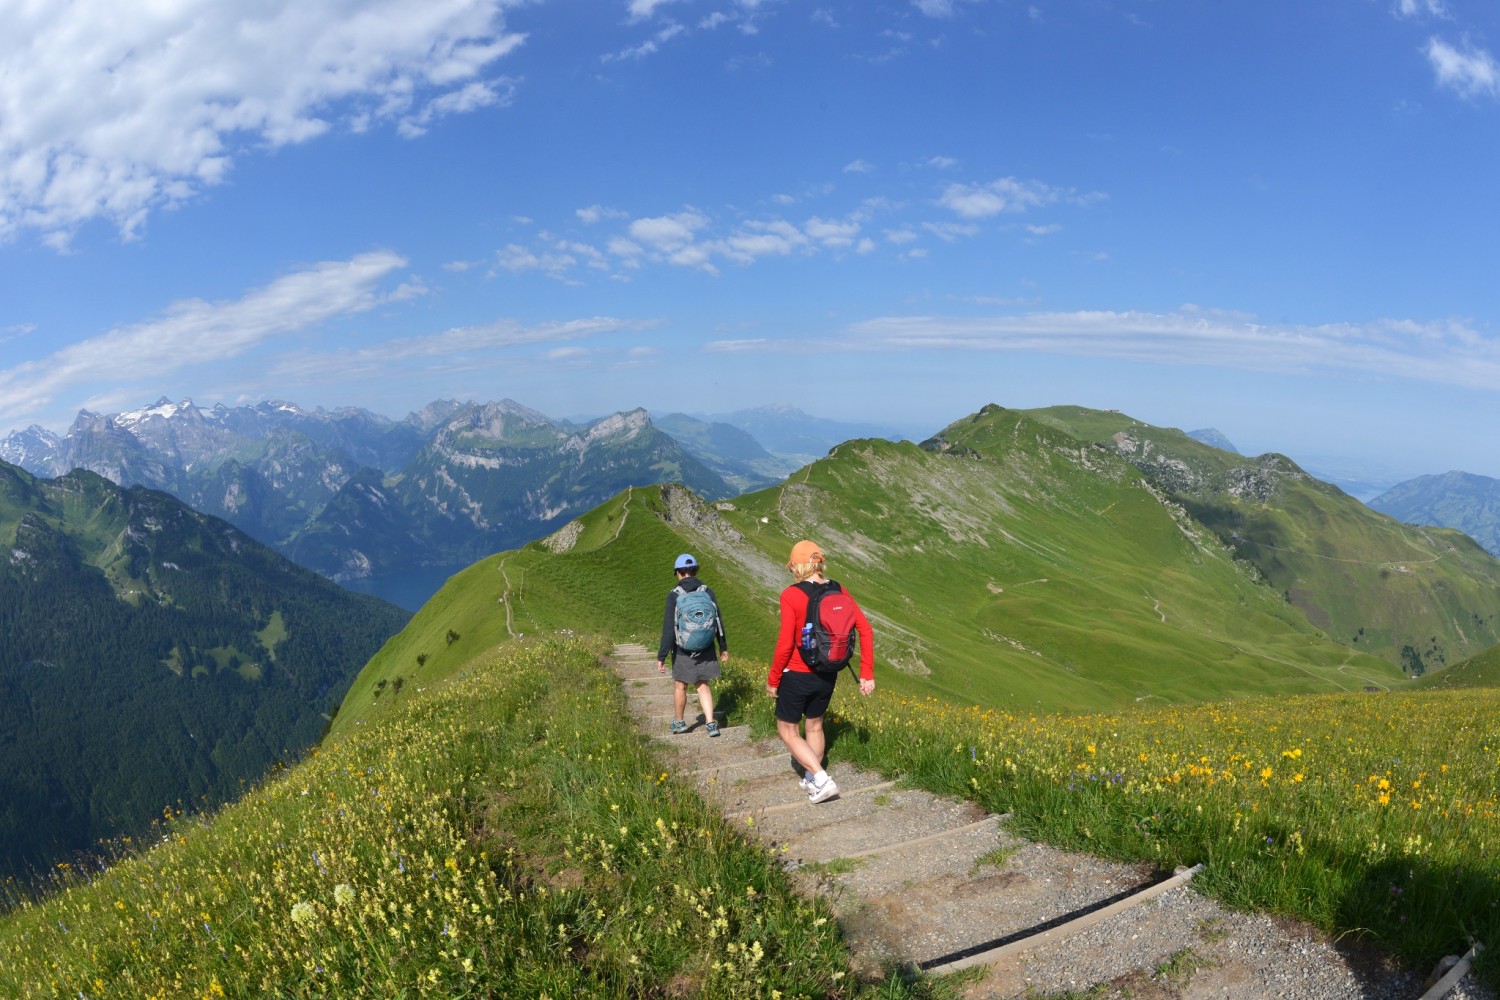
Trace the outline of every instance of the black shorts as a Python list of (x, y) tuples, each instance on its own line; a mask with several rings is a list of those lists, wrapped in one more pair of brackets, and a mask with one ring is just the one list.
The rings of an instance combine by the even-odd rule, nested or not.
[(819, 673), (785, 670), (782, 675), (776, 701), (775, 716), (780, 721), (798, 724), (804, 717), (820, 718), (826, 713), (838, 676), (837, 672)]

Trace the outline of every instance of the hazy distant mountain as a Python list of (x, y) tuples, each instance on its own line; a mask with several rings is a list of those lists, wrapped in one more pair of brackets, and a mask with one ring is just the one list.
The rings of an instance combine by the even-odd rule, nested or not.
[(349, 592), (282, 557), (221, 520), (198, 513), (165, 493), (139, 487), (123, 488), (83, 469), (49, 481), (0, 462), (0, 670), (0, 872), (46, 862), (120, 833), (137, 833), (167, 805), (207, 797), (209, 805), (231, 797), (275, 760), (313, 744), (356, 671), (410, 616), (386, 602)]
[(1189, 437), (1224, 451), (1239, 454), (1239, 451), (1223, 433), (1213, 427), (1188, 432)]
[(1464, 532), (1493, 554), (1500, 556), (1500, 480), (1459, 471), (1451, 471), (1446, 474), (1423, 476), (1396, 485), (1368, 502), (1371, 508), (1408, 523), (1453, 528)]
[(729, 423), (706, 421), (679, 412), (652, 418), (656, 426), (674, 438), (690, 453), (742, 492), (747, 492), (780, 482), (803, 463), (793, 459), (777, 457), (769, 452), (749, 433)]
[(797, 466), (826, 454), (830, 448), (847, 440), (859, 438), (905, 439), (910, 435), (894, 426), (836, 420), (811, 416), (792, 406), (769, 406), (742, 410), (726, 414), (702, 417), (704, 421), (725, 423), (745, 431), (768, 450), (779, 455), (797, 460)]
[[(0, 450), (34, 474), (54, 477), (74, 468), (87, 468), (115, 482), (164, 490), (337, 580), (400, 572), (420, 565), (455, 565), (542, 536), (558, 518), (569, 518), (628, 486), (680, 480), (710, 499), (730, 496), (741, 490), (652, 424), (643, 409), (580, 424), (552, 419), (511, 400), (484, 404), (437, 401), (397, 422), (357, 408), (303, 410), (294, 403), (274, 401), (249, 406), (204, 408), (163, 398), (150, 406), (120, 414), (81, 412), (65, 437), (35, 427), (6, 437)], [(763, 486), (784, 464), (768, 456), (754, 459), (773, 471), (757, 474), (751, 461), (735, 474)], [(720, 433), (707, 436), (722, 445), (728, 439)]]

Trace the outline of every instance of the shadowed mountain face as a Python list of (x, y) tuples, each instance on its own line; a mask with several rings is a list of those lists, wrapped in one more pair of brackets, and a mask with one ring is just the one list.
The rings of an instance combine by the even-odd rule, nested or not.
[(273, 761), (311, 746), (357, 670), (409, 616), (381, 600), (354, 595), (283, 558), (223, 521), (197, 513), (169, 495), (138, 487), (125, 489), (85, 470), (47, 481), (0, 462), (0, 593), (0, 870), (36, 866), (121, 833), (137, 833), (167, 805), (221, 803), (261, 776)]

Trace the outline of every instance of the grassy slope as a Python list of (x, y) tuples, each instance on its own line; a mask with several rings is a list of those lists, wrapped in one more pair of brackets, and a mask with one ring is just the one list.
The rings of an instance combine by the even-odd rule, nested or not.
[(1435, 670), (1500, 642), (1500, 562), (1459, 531), (1406, 525), (1371, 510), (1332, 486), (1311, 478), (1282, 456), (1243, 457), (1204, 445), (1178, 430), (1152, 427), (1117, 412), (1071, 407), (1027, 411), (1038, 420), (1127, 455), (1190, 508), (1193, 514), (1264, 573), (1269, 583), (1332, 638), (1406, 666), (1419, 654), (1426, 670)]
[[(1392, 864), (1437, 907), (1448, 868), (1419, 863), (1375, 800), (1377, 773), (1403, 782), (1444, 772), (1451, 781), (1489, 781), (1403, 814), (1446, 824), (1450, 802), (1494, 816), (1493, 768), (1474, 769), (1438, 744), (1423, 751), (1434, 763), (1406, 761), (1400, 732), (1433, 732), (1423, 696), (1403, 696), (1366, 724), (1368, 740), (1318, 717), (1386, 701), (1348, 694), (1288, 712), (1282, 700), (1248, 699), (1241, 707), (1138, 712), (1139, 691), (1175, 700), (1347, 689), (1368, 680), (1398, 684), (1390, 665), (1327, 642), (1272, 592), (1252, 584), (1227, 553), (1150, 497), (1131, 468), (1018, 415), (991, 412), (949, 430), (946, 455), (884, 442), (850, 442), (785, 483), (714, 512), (669, 486), (627, 490), (549, 541), (487, 558), (458, 574), (362, 671), (335, 722), (322, 766), (310, 761), (267, 787), (300, 830), (337, 830), (318, 820), (348, 789), (299, 797), (299, 786), (373, 778), (348, 801), (374, 800), (412, 765), (445, 803), (443, 838), (510, 828), (521, 862), (493, 866), (503, 885), (570, 883), (562, 852), (598, 849), (549, 841), (586, 816), (613, 830), (610, 802), (648, 767), (636, 759), (589, 671), (527, 654), (540, 636), (568, 629), (655, 644), (672, 557), (685, 549), (698, 554), (725, 610), (737, 659), (723, 686), (731, 714), (765, 724), (766, 701), (734, 702), (752, 694), (773, 640), (775, 595), (786, 579), (779, 567), (791, 540), (812, 534), (876, 620), (883, 691), (1022, 708), (1125, 707), (1115, 714), (1074, 719), (978, 714), (886, 697), (860, 703), (862, 740), (835, 740), (839, 754), (865, 746), (930, 786), (1024, 807), (1031, 823), (1064, 816), (1058, 838), (1109, 853), (1192, 859), (1251, 856), (1275, 877), (1266, 891), (1225, 869), (1216, 882), (1237, 902), (1298, 912), (1313, 863), (1354, 862), (1328, 879), (1308, 914), (1328, 927), (1367, 926), (1368, 903), (1341, 924), (1344, 899), (1385, 898)], [(170, 872), (182, 891), (215, 894), (234, 854), (235, 828), (220, 821), (147, 858), (154, 882), (131, 883), (133, 868), (67, 898), (111, 914), (114, 900), (148, 903)], [(608, 964), (587, 971), (613, 986), (632, 982), (628, 943), (651, 922), (643, 907), (606, 922)], [(262, 863), (296, 872), (295, 890), (320, 900), (320, 920), (339, 910), (300, 839), (286, 858), (269, 851)], [(1381, 841), (1308, 840), (1331, 821), (1349, 785)], [(521, 936), (534, 924), (584, 926), (595, 886), (515, 916)], [(1073, 788), (1109, 755), (1110, 766), (1142, 771), (1071, 814)], [(0, 923), (0, 947), (30, 947), (19, 935), (57, 924), (58, 904)], [(540, 974), (563, 986), (574, 970), (551, 962), (540, 939), (533, 953), (496, 976)], [(1280, 812), (1251, 819), (1228, 771), (1250, 778), (1271, 769), (1255, 793)], [(356, 840), (350, 849), (380, 855), (332, 874), (327, 883), (392, 866), (378, 845)], [(267, 934), (273, 942), (302, 940), (289, 895)], [(726, 974), (698, 956), (647, 955), (664, 970), (685, 961), (697, 977)], [(897, 760), (901, 733), (930, 733), (925, 760)], [(266, 825), (255, 796), (230, 810), (246, 832)], [(643, 786), (631, 826), (665, 807)], [(439, 716), (479, 742), (448, 760), (460, 740), (435, 724)], [(1349, 747), (1350, 762), (1319, 769), (1322, 747)], [(701, 883), (723, 887), (724, 870), (689, 861)], [(801, 958), (796, 975), (827, 975), (827, 958)], [(110, 934), (124, 935), (123, 951), (141, 924), (127, 915)], [(1197, 790), (1216, 796), (1207, 812), (1192, 807)], [(579, 763), (581, 733), (602, 736)], [(494, 681), (501, 691), (477, 696), (469, 685)], [(1474, 895), (1488, 900), (1489, 860)], [(1169, 824), (1142, 833), (1142, 814)], [(1226, 754), (1205, 770), (1183, 763)], [(1412, 955), (1449, 944), (1413, 942)], [(645, 869), (629, 882), (665, 877)], [(231, 892), (223, 917), (240, 912)], [(561, 801), (571, 820), (553, 822)], [(460, 869), (483, 861), (464, 853)]]
[(1405, 683), (1390, 663), (1326, 641), (1274, 593), (1252, 582), (1213, 538), (1170, 514), (1123, 461), (1090, 450), (1011, 411), (953, 429), (954, 447), (946, 455), (885, 441), (853, 441), (796, 474), (788, 483), (711, 509), (690, 504), (678, 487), (630, 490), (578, 520), (571, 546), (555, 553), (543, 541), (485, 559), (456, 576), (372, 662), (353, 686), (335, 729), (374, 706), (379, 681), (423, 684), (509, 634), (542, 634), (569, 627), (655, 644), (673, 556), (694, 551), (722, 604), (734, 654), (764, 666), (774, 646), (776, 594), (789, 580), (779, 566), (796, 538), (816, 537), (830, 554), (833, 576), (847, 584), (875, 621), (882, 684), (901, 691), (996, 707), (1059, 710), (1397, 686)]
[(1500, 687), (1500, 647), (1493, 647), (1443, 671), (1419, 678), (1415, 685), (1418, 690), (1436, 690), (1454, 688), (1477, 688)]

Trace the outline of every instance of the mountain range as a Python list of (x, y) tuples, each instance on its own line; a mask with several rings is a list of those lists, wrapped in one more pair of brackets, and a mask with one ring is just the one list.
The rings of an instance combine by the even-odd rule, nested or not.
[(896, 694), (1013, 711), (1109, 711), (1143, 703), (1187, 703), (1264, 695), (1401, 690), (1418, 673), (1435, 678), (1495, 642), (1500, 610), (1500, 563), (1458, 532), (1407, 527), (1308, 475), (1283, 456), (1242, 457), (1118, 413), (1069, 407), (1022, 411), (995, 406), (963, 418), (919, 445), (875, 439), (849, 440), (776, 486), (712, 503), (675, 484), (625, 491), (540, 540), (484, 559), (455, 575), (414, 618), (400, 642), (381, 652), (355, 682), (336, 726), (345, 729), (365, 714), (392, 673), (431, 679), (448, 667), (436, 661), (411, 675), (412, 651), (441, 648), (448, 621), (467, 620), (460, 659), (516, 637), (576, 628), (653, 644), (674, 555), (690, 550), (717, 595), (740, 657), (768, 657), (777, 633), (773, 595), (786, 585), (785, 553), (798, 538), (815, 538), (830, 557), (830, 575), (851, 589), (874, 622), (882, 687)]
[(356, 671), (409, 616), (383, 600), (353, 594), (296, 565), (223, 521), (194, 511), (168, 494), (139, 487), (122, 488), (84, 469), (48, 481), (0, 461), (0, 700), (0, 872), (21, 872), (119, 835), (138, 834), (166, 807), (211, 806), (229, 799), (279, 759), (302, 752), (317, 739)]
[(219, 516), (299, 562), (337, 581), (404, 572), (420, 566), (466, 564), (484, 554), (528, 541), (629, 485), (680, 480), (708, 497), (727, 497), (746, 487), (772, 483), (790, 467), (726, 428), (679, 415), (670, 421), (692, 449), (653, 426), (645, 410), (619, 413), (582, 425), (552, 420), (511, 400), (479, 404), (439, 401), (397, 422), (358, 408), (305, 410), (285, 401), (208, 409), (163, 398), (147, 408), (116, 414), (81, 413), (63, 437), (34, 426), (0, 441), (0, 457), (45, 478), (83, 467), (122, 485), (141, 485), (171, 493), (201, 512)]
[(1408, 523), (1449, 527), (1465, 532), (1492, 554), (1500, 555), (1500, 479), (1450, 470), (1447, 474), (1424, 476), (1399, 483), (1368, 502), (1372, 508)]

